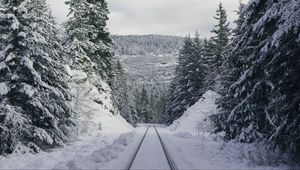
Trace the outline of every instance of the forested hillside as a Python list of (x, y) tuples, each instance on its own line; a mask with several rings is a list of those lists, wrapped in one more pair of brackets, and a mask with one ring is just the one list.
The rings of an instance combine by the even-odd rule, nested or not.
[(162, 54), (170, 54), (177, 53), (180, 48), (181, 48), (183, 39), (182, 37), (173, 36), (157, 35), (130, 35), (126, 36), (118, 35), (113, 35), (112, 38), (115, 42), (114, 47), (115, 50), (118, 55), (142, 55), (153, 54), (157, 55)]
[(134, 116), (137, 122), (162, 122), (169, 117), (165, 114), (170, 83), (174, 75), (174, 71), (177, 64), (177, 59), (179, 50), (183, 42), (183, 38), (181, 37), (156, 35), (150, 35), (138, 36), (133, 35), (131, 36), (114, 36), (112, 37), (115, 43), (114, 48), (118, 56), (126, 74), (130, 107), (129, 113)]

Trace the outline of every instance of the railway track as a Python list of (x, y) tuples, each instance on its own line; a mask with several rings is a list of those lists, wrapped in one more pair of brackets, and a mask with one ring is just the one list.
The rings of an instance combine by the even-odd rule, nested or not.
[(157, 134), (162, 147), (167, 160), (170, 168), (172, 170), (178, 170), (178, 169), (174, 161), (170, 155), (170, 154), (167, 149), (166, 146), (163, 141), (155, 125), (154, 126), (156, 133)]
[[(155, 146), (157, 147), (161, 147), (163, 151), (163, 153), (165, 157), (169, 167), (172, 170), (178, 170), (178, 169), (174, 161), (171, 157), (170, 154), (167, 149), (157, 129), (155, 125), (149, 125), (139, 144), (137, 148), (131, 157), (129, 162), (126, 168), (126, 170), (131, 170), (134, 163), (136, 160), (138, 154), (141, 148), (142, 144), (143, 144), (148, 132), (151, 127), (154, 128), (155, 132), (156, 135), (152, 137), (157, 138), (158, 138), (160, 146)], [(151, 148), (147, 148), (149, 149), (149, 152), (151, 152)], [(139, 155), (141, 155), (140, 153)], [(163, 157), (162, 159), (164, 159)], [(146, 167), (145, 169), (147, 169)]]
[(126, 170), (130, 170), (134, 161), (139, 150), (145, 138), (150, 127), (150, 124), (147, 128), (147, 129), (140, 142), (138, 146), (130, 160), (126, 168)]

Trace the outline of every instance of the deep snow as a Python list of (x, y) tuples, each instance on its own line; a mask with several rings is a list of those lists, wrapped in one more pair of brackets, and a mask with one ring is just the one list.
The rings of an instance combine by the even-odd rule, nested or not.
[(169, 126), (169, 130), (176, 132), (188, 132), (194, 135), (195, 136), (203, 135), (204, 132), (211, 132), (213, 128), (210, 121), (209, 116), (214, 113), (216, 112), (217, 107), (215, 103), (215, 101), (218, 96), (215, 92), (211, 91), (207, 91), (199, 101), (194, 104), (194, 105), (187, 109), (181, 117), (173, 122), (173, 124)]
[(146, 128), (144, 126), (137, 128), (133, 131), (121, 134), (114, 133), (109, 135), (105, 135), (99, 134), (95, 136), (87, 136), (78, 141), (71, 143), (63, 148), (59, 148), (55, 149), (48, 153), (46, 152), (42, 152), (37, 154), (11, 155), (7, 157), (0, 157), (0, 169), (124, 169), (128, 164), (129, 155), (132, 155), (141, 138), (141, 137), (145, 132)]
[(289, 163), (289, 160), (283, 155), (277, 152), (266, 149), (268, 148), (262, 143), (246, 144), (232, 141), (230, 142), (224, 142), (221, 138), (222, 133), (216, 135), (211, 133), (213, 128), (212, 123), (209, 118), (209, 116), (215, 113), (217, 109), (215, 102), (218, 95), (212, 91), (207, 91), (197, 103), (192, 106), (177, 120), (167, 128), (158, 128), (162, 132), (163, 139), (167, 142), (167, 147), (179, 169), (277, 169), (279, 170), (292, 168), (285, 163)]

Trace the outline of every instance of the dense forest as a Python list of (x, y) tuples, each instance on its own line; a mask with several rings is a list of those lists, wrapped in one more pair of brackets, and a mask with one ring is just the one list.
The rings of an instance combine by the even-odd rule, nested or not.
[(181, 47), (183, 43), (183, 38), (178, 36), (153, 35), (130, 35), (126, 36), (118, 35), (113, 35), (112, 38), (114, 41), (114, 48), (117, 54), (122, 55), (139, 55), (160, 54), (170, 54), (177, 53), (178, 51)]

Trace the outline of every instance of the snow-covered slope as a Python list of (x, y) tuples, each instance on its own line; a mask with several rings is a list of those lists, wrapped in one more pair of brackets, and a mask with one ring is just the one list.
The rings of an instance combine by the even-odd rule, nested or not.
[(199, 169), (199, 167), (206, 169), (282, 169), (287, 169), (285, 163), (289, 161), (284, 157), (286, 156), (274, 151), (268, 150), (267, 146), (262, 143), (254, 143), (250, 144), (235, 142), (237, 141), (224, 142), (221, 137), (222, 134), (212, 134), (213, 127), (209, 117), (217, 111), (217, 106), (215, 103), (218, 94), (212, 91), (207, 91), (199, 101), (189, 108), (187, 110), (184, 114), (165, 130), (164, 138), (168, 141), (168, 148), (179, 168), (180, 169)]
[[(112, 103), (111, 91), (109, 86), (101, 80), (97, 80), (95, 75), (95, 79), (91, 79), (90, 76), (88, 82), (88, 75), (82, 71), (74, 70), (69, 70), (73, 81), (72, 80), (71, 86), (74, 97), (73, 103), (73, 107), (76, 113), (76, 118), (78, 126), (76, 132), (75, 136), (90, 135), (95, 135), (99, 133), (104, 134), (110, 134), (114, 133), (118, 134), (126, 132), (131, 131), (133, 127), (120, 115), (113, 115), (116, 113)], [(98, 88), (101, 88), (102, 93), (99, 92)], [(93, 84), (98, 84), (97, 87)], [(94, 80), (96, 82), (90, 82)]]
[(184, 132), (189, 132), (195, 135), (199, 135), (199, 133), (206, 132), (210, 132), (212, 129), (210, 120), (208, 117), (214, 113), (216, 112), (217, 107), (215, 103), (215, 101), (218, 95), (215, 92), (211, 91), (207, 91), (199, 101), (189, 108), (187, 110), (179, 119), (175, 120), (171, 126), (169, 127), (171, 131)]

